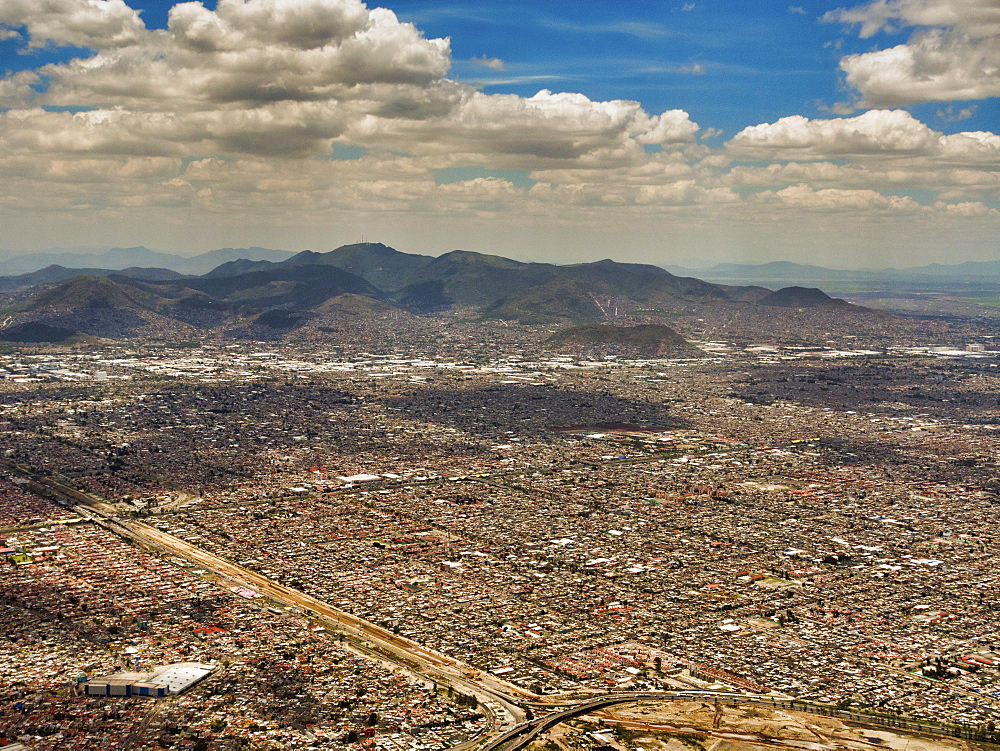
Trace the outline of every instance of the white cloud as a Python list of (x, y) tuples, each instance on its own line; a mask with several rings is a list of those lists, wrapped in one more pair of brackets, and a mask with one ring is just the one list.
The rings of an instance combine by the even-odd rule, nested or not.
[(506, 71), (506, 65), (502, 59), (487, 57), (485, 54), (478, 57), (471, 58), (471, 62), (472, 62), (483, 67), (498, 71)]
[[(725, 172), (716, 173), (717, 184), (735, 187), (771, 188), (769, 195), (800, 198), (796, 206), (830, 210), (834, 202), (859, 201), (858, 190), (891, 192), (916, 188), (954, 200), (977, 200), (997, 195), (1000, 190), (1000, 135), (979, 131), (946, 135), (933, 130), (903, 111), (871, 111), (853, 118), (814, 120), (796, 116), (744, 129), (726, 144), (725, 150), (733, 159), (772, 162), (764, 165), (737, 164)], [(845, 194), (803, 194), (805, 185), (814, 190), (853, 191)], [(890, 207), (899, 208), (898, 201), (882, 205), (866, 192), (873, 210)]]
[[(171, 9), (169, 31), (145, 33), (140, 44), (127, 49), (103, 49), (93, 57), (45, 67), (42, 72), (52, 80), (45, 103), (127, 108), (138, 111), (165, 109), (179, 111), (215, 108), (233, 103), (264, 104), (282, 101), (356, 101), (379, 94), (369, 88), (387, 85), (423, 89), (441, 80), (451, 64), (447, 39), (427, 40), (412, 25), (400, 23), (390, 11), (379, 9), (368, 11), (356, 0), (247, 0), (225, 0), (214, 13), (198, 3), (184, 3)], [(261, 7), (288, 21), (288, 29), (262, 22)], [(283, 14), (272, 8), (275, 4), (292, 9)]]
[(801, 116), (793, 116), (744, 129), (726, 144), (727, 151), (736, 158), (798, 161), (812, 159), (819, 160), (849, 157), (859, 161), (867, 160), (869, 164), (883, 164), (896, 160), (905, 160), (909, 167), (965, 166), (991, 170), (1000, 168), (1000, 136), (991, 132), (972, 131), (946, 135), (933, 130), (903, 110), (873, 110), (852, 118), (812, 120)]
[(964, 217), (1000, 217), (1000, 212), (979, 202), (946, 203), (942, 201), (937, 201), (933, 206), (933, 210)]
[[(132, 221), (139, 213), (162, 224), (196, 222), (241, 229), (241, 223), (317, 226), (335, 216), (393, 215), (469, 217), (556, 226), (608, 227), (625, 217), (682, 217), (705, 228), (726, 221), (768, 222), (777, 215), (843, 215), (947, 217), (952, 221), (995, 222), (987, 203), (1000, 192), (1000, 136), (985, 131), (942, 135), (904, 111), (876, 110), (851, 118), (815, 119), (791, 117), (746, 128), (721, 148), (708, 146), (722, 131), (700, 127), (680, 108), (653, 115), (633, 100), (595, 101), (582, 94), (543, 90), (532, 96), (490, 95), (448, 78), (451, 60), (449, 39), (430, 39), (386, 9), (369, 9), (357, 0), (220, 0), (215, 11), (190, 1), (171, 8), (168, 29), (148, 30), (121, 0), (0, 0), (0, 27), (36, 45), (85, 45), (95, 51), (75, 59), (0, 78), (0, 153), (0, 204), (19, 216), (45, 209), (72, 223), (85, 216)], [(436, 169), (473, 166), (526, 170), (536, 183), (530, 190), (492, 176), (438, 186)], [(909, 187), (937, 191), (940, 207), (886, 194)], [(364, 146), (365, 156), (351, 160), (328, 159), (334, 145)], [(503, 61), (483, 56), (472, 61), (499, 70)], [(83, 112), (48, 111), (47, 105), (89, 108)], [(625, 33), (661, 33), (661, 28), (629, 27)], [(761, 159), (765, 165), (736, 164)]]
[[(366, 8), (359, 0), (221, 0), (214, 11), (195, 1), (178, 4), (170, 10), (167, 31), (133, 30), (131, 45), (110, 44), (93, 55), (4, 78), (0, 98), (20, 114), (8, 117), (14, 127), (9, 139), (15, 148), (43, 151), (148, 154), (251, 154), (300, 157), (327, 152), (336, 138), (358, 144), (481, 164), (495, 157), (506, 166), (542, 166), (536, 162), (630, 163), (642, 154), (641, 144), (672, 144), (691, 141), (698, 127), (679, 109), (651, 117), (634, 101), (595, 102), (580, 94), (540, 92), (532, 98), (484, 94), (445, 77), (451, 63), (448, 39), (427, 39), (411, 24), (400, 22), (390, 10)], [(32, 111), (29, 105), (84, 106), (95, 109), (76, 118)], [(41, 95), (32, 90), (42, 74), (48, 87)], [(110, 7), (119, 0), (93, 0), (97, 5)], [(503, 67), (502, 61), (483, 58), (493, 68)]]
[(698, 129), (697, 125), (690, 120), (688, 113), (682, 110), (674, 109), (653, 117), (648, 128), (638, 136), (639, 143), (663, 145), (682, 143), (691, 141)]
[(776, 191), (766, 191), (755, 195), (755, 200), (766, 204), (779, 205), (783, 207), (826, 211), (889, 212), (917, 212), (921, 206), (909, 196), (888, 196), (874, 190), (815, 189), (805, 184), (799, 184)]
[(913, 26), (958, 28), (978, 37), (994, 37), (1000, 34), (1000, 7), (992, 0), (878, 0), (872, 3), (848, 10), (840, 9), (825, 13), (824, 20), (861, 25), (860, 37), (869, 38), (882, 31), (897, 31), (901, 28)]
[(641, 143), (674, 144), (690, 142), (698, 128), (683, 111), (675, 110), (651, 117), (635, 102), (620, 100), (595, 102), (581, 94), (541, 91), (529, 98), (512, 95), (487, 95), (467, 89), (454, 107), (434, 118), (414, 119), (370, 117), (354, 123), (344, 136), (350, 140), (387, 147), (400, 144), (411, 153), (420, 155), (433, 154), (460, 164), (480, 164), (487, 160), (497, 167), (539, 168), (573, 164), (584, 167), (623, 165), (644, 158)]
[(858, 165), (845, 165), (822, 161), (814, 162), (796, 162), (763, 166), (738, 165), (719, 177), (720, 183), (734, 187), (783, 187), (804, 183), (816, 188), (902, 190), (917, 186), (926, 191), (939, 191), (939, 196), (948, 196), (956, 199), (1000, 190), (1000, 173), (994, 170), (967, 168), (924, 160), (909, 159), (885, 163)]
[(798, 115), (782, 118), (774, 123), (767, 123), (746, 128), (727, 143), (727, 148), (735, 154), (747, 157), (790, 159), (837, 157), (848, 155), (897, 155), (925, 153), (935, 148), (941, 136), (903, 110), (873, 110), (853, 118), (829, 119), (810, 119)]
[(146, 32), (145, 28), (137, 13), (121, 0), (0, 0), (0, 27), (5, 27), (8, 32), (11, 28), (26, 27), (30, 46), (42, 46), (49, 43), (60, 46), (107, 48), (121, 47), (136, 44)]
[(869, 38), (883, 31), (894, 31), (908, 27), (917, 27), (907, 42), (890, 48), (843, 57), (840, 64), (848, 84), (861, 94), (861, 105), (873, 107), (891, 107), (923, 102), (966, 100), (1000, 96), (1000, 6), (993, 0), (880, 0), (851, 10), (840, 9), (826, 13), (824, 20), (859, 25), (861, 38)]

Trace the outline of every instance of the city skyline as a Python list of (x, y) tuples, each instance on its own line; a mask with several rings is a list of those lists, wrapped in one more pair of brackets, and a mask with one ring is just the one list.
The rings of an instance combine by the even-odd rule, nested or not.
[(345, 0), (222, 0), (218, 3), (52, 0), (43, 6), (0, 0), (0, 138), (6, 181), (0, 197), (0, 218), (7, 230), (0, 246), (10, 251), (74, 245), (140, 245), (191, 255), (215, 247), (245, 245), (324, 250), (368, 236), (408, 252), (439, 254), (454, 248), (560, 263), (602, 258), (670, 264), (787, 260), (839, 267), (881, 267), (993, 259), (1000, 221), (998, 107), (1000, 11), (987, 1), (915, 0), (863, 4), (627, 3), (614, 9), (513, 2), (485, 9), (454, 1), (401, 0), (379, 8)]

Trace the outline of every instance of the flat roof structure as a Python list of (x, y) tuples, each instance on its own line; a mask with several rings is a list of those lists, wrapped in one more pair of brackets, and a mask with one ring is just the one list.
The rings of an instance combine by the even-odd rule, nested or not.
[(150, 682), (168, 686), (169, 694), (177, 694), (182, 692), (207, 676), (212, 673), (216, 666), (210, 663), (177, 663), (157, 668), (148, 679)]

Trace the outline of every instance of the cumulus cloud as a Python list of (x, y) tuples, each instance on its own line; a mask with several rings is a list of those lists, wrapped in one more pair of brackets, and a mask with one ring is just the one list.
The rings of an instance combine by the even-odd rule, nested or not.
[(726, 144), (732, 152), (743, 156), (781, 158), (823, 158), (850, 155), (882, 155), (923, 153), (935, 147), (940, 135), (904, 110), (873, 110), (853, 118), (831, 119), (811, 119), (801, 116), (784, 117), (776, 122), (747, 127)]
[(965, 165), (990, 169), (1000, 166), (1000, 136), (986, 131), (970, 131), (947, 135), (935, 131), (903, 110), (873, 110), (852, 118), (828, 119), (810, 119), (800, 116), (782, 118), (774, 123), (767, 123), (746, 128), (726, 144), (727, 151), (737, 158), (786, 160), (831, 159), (850, 157), (884, 160), (921, 157), (926, 163)]
[(105, 48), (114, 48), (136, 44), (147, 31), (137, 12), (125, 4), (124, 0), (0, 0), (0, 30), (7, 34), (20, 26), (26, 29), (30, 45), (34, 47), (47, 45)]
[(910, 197), (886, 195), (874, 190), (815, 189), (805, 184), (799, 184), (776, 191), (766, 191), (756, 195), (755, 199), (762, 203), (790, 208), (830, 211), (854, 211), (868, 213), (873, 211), (886, 212), (914, 212), (920, 210), (920, 205)]
[(881, 32), (913, 27), (914, 31), (907, 42), (890, 48), (846, 56), (839, 62), (848, 84), (860, 93), (862, 106), (891, 107), (923, 102), (966, 100), (1000, 96), (1000, 6), (993, 0), (879, 0), (857, 8), (829, 11), (823, 19), (860, 26), (860, 37), (869, 38)]
[[(372, 94), (368, 87), (391, 85), (424, 89), (442, 78), (451, 64), (447, 39), (426, 40), (414, 26), (398, 22), (394, 14), (381, 8), (369, 11), (357, 0), (247, 0), (223, 0), (214, 12), (197, 3), (185, 3), (172, 7), (167, 32), (145, 32), (141, 43), (126, 49), (102, 49), (93, 57), (47, 66), (41, 70), (51, 82), (42, 100), (48, 104), (127, 108), (138, 111), (154, 109), (186, 110), (216, 108), (234, 103), (263, 104), (284, 101), (313, 101), (356, 100)], [(286, 26), (265, 22), (266, 18), (281, 19)]]
[(933, 204), (933, 210), (958, 216), (967, 217), (1000, 217), (1000, 211), (987, 206), (980, 202), (971, 202), (949, 203), (938, 201)]
[[(38, 132), (14, 132), (11, 137), (18, 148), (145, 154), (216, 153), (302, 156), (328, 152), (334, 139), (420, 154), (437, 153), (479, 164), (493, 157), (524, 167), (531, 160), (634, 161), (643, 144), (672, 144), (691, 140), (698, 127), (679, 109), (650, 117), (637, 102), (595, 102), (580, 94), (540, 92), (532, 98), (484, 94), (445, 77), (452, 61), (447, 39), (429, 39), (384, 8), (369, 9), (358, 0), (220, 0), (214, 11), (197, 2), (183, 2), (170, 9), (168, 29), (150, 32), (121, 0), (44, 0), (60, 10), (52, 16), (66, 27), (73, 7), (101, 15), (104, 43), (95, 54), (8, 77), (0, 88), (3, 103), (26, 114), (11, 116), (12, 123)], [(92, 108), (96, 114), (57, 118), (26, 110), (36, 104)], [(8, 24), (28, 18), (26, 0), (0, 0)], [(51, 41), (52, 20), (46, 25), (32, 19), (26, 31)], [(483, 64), (500, 69), (503, 61), (482, 57)], [(63, 33), (57, 38), (68, 43), (71, 35)], [(99, 118), (103, 133), (94, 132)], [(44, 92), (35, 91), (44, 79)]]
[(631, 163), (644, 156), (641, 144), (673, 145), (690, 142), (698, 128), (683, 111), (674, 110), (650, 117), (637, 102), (618, 100), (596, 102), (581, 94), (541, 91), (529, 98), (512, 95), (489, 95), (465, 89), (456, 105), (438, 117), (419, 119), (369, 117), (355, 123), (345, 136), (352, 140), (386, 146), (403, 143), (414, 154), (436, 154), (450, 162), (479, 164), (488, 158), (494, 166), (524, 168), (553, 167), (564, 161), (582, 167), (603, 166), (610, 167)]
[[(904, 111), (872, 111), (853, 118), (811, 120), (796, 116), (744, 129), (725, 145), (726, 154), (738, 161), (772, 162), (764, 165), (735, 164), (726, 172), (716, 173), (717, 184), (745, 188), (771, 188), (772, 196), (791, 187), (797, 191), (781, 195), (801, 197), (804, 185), (817, 190), (888, 191), (918, 188), (956, 200), (983, 199), (1000, 191), (1000, 136), (980, 130), (947, 135), (933, 130)], [(832, 200), (858, 200), (856, 193), (811, 195), (795, 204), (800, 208), (810, 206), (815, 210), (833, 210)], [(899, 205), (870, 203), (873, 210)]]

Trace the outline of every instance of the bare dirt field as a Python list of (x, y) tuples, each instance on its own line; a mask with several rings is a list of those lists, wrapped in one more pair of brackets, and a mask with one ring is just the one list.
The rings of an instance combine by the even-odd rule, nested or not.
[(874, 727), (827, 717), (775, 708), (750, 706), (730, 707), (704, 702), (642, 702), (600, 711), (556, 726), (534, 744), (532, 751), (566, 751), (594, 748), (604, 751), (763, 751), (778, 748), (818, 751), (847, 749), (861, 751), (880, 749), (895, 751), (969, 751), (973, 749), (997, 751), (1000, 746), (955, 739), (941, 738)]

